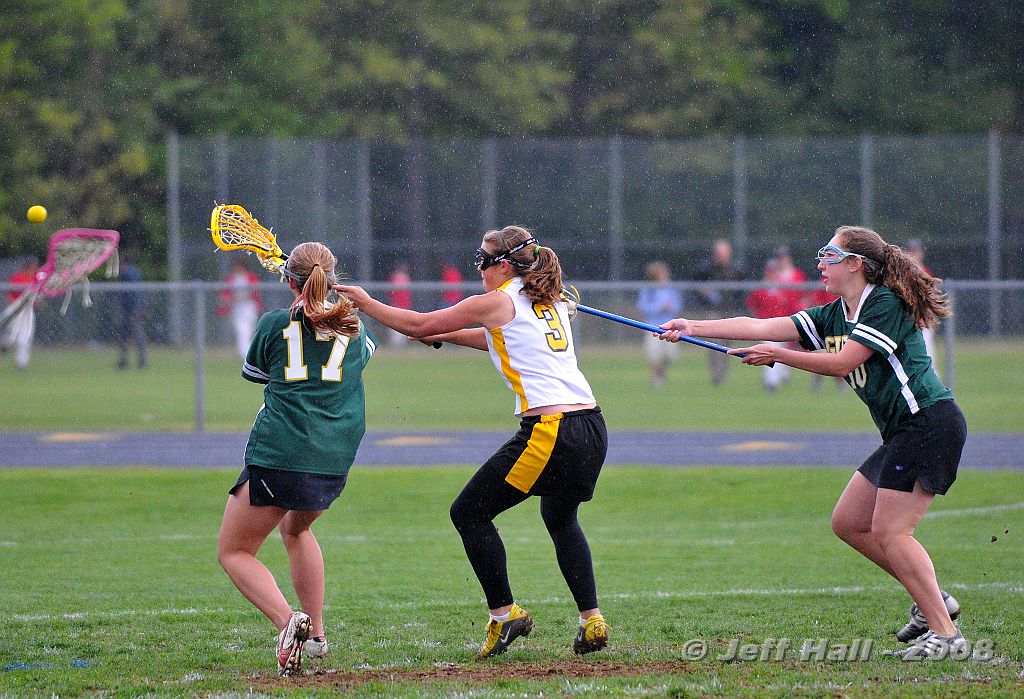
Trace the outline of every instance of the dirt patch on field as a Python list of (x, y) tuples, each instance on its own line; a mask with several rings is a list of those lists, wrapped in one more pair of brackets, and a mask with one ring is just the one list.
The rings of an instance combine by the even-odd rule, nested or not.
[(589, 678), (613, 676), (625, 677), (652, 674), (682, 674), (694, 672), (692, 664), (665, 661), (640, 664), (610, 663), (596, 663), (568, 660), (547, 663), (456, 664), (452, 663), (438, 664), (429, 668), (411, 669), (373, 669), (349, 671), (325, 668), (305, 670), (302, 674), (285, 678), (275, 677), (249, 677), (252, 688), (313, 687), (354, 688), (370, 682), (407, 683), (439, 682), (484, 683), (499, 679), (546, 680), (561, 678)]

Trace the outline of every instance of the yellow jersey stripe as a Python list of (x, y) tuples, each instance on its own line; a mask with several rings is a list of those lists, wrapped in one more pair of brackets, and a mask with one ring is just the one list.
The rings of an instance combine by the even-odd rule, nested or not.
[(557, 439), (562, 413), (544, 416), (534, 426), (526, 447), (506, 476), (505, 481), (522, 492), (528, 493), (544, 470), (550, 458)]
[(501, 327), (488, 330), (492, 338), (494, 348), (500, 359), (501, 371), (510, 384), (513, 390), (520, 399), (520, 412), (528, 410), (529, 406), (522, 383), (521, 376), (516, 370), (512, 368)]

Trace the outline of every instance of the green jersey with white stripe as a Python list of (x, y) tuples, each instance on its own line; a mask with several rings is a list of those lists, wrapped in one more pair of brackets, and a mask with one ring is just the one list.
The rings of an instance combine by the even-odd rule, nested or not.
[(885, 286), (867, 284), (856, 309), (848, 310), (842, 298), (825, 305), (803, 310), (791, 316), (801, 336), (800, 345), (806, 349), (838, 353), (846, 341), (852, 340), (875, 350), (867, 361), (844, 378), (868, 407), (872, 418), (885, 441), (905, 419), (938, 401), (952, 398), (952, 393), (941, 381), (933, 369), (922, 335), (907, 307), (895, 293)]
[(352, 338), (313, 332), (302, 320), (301, 310), (292, 316), (287, 308), (267, 312), (260, 320), (243, 366), (242, 377), (264, 385), (264, 403), (256, 417), (245, 451), (245, 464), (282, 470), (343, 476), (349, 471), (365, 429), (365, 402), (362, 372), (376, 347), (376, 339), (360, 322), (360, 335)]

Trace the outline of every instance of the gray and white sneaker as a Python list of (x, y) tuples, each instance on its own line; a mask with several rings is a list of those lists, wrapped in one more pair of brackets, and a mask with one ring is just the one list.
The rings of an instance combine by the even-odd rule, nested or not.
[(941, 636), (932, 631), (928, 631), (923, 635), (912, 645), (893, 654), (898, 658), (905, 661), (932, 660), (939, 660), (947, 658), (959, 659), (969, 648), (963, 635), (958, 631), (952, 636)]
[[(929, 624), (916, 603), (912, 603), (910, 610), (910, 621), (900, 630), (896, 633), (896, 637), (900, 642), (911, 643), (929, 631)], [(947, 592), (940, 591), (951, 620), (956, 620), (960, 614), (961, 609), (958, 601)]]
[(328, 641), (324, 636), (317, 638), (310, 638), (304, 643), (303, 650), (304, 656), (311, 659), (321, 659), (327, 656), (329, 651)]

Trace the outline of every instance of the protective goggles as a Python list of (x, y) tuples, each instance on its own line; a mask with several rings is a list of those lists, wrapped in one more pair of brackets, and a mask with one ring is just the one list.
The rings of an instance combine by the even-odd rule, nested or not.
[(857, 257), (865, 260), (869, 259), (861, 255), (847, 251), (835, 245), (829, 244), (819, 249), (815, 259), (819, 262), (823, 262), (827, 265), (831, 265), (839, 263), (849, 257)]
[(527, 240), (514, 246), (509, 250), (499, 253), (493, 255), (488, 253), (481, 247), (476, 251), (474, 261), (476, 267), (480, 272), (502, 261), (507, 261), (514, 266), (520, 269), (528, 269), (532, 264), (525, 263), (512, 259), (511, 256), (523, 249), (531, 245), (538, 245), (538, 241), (532, 237)]

